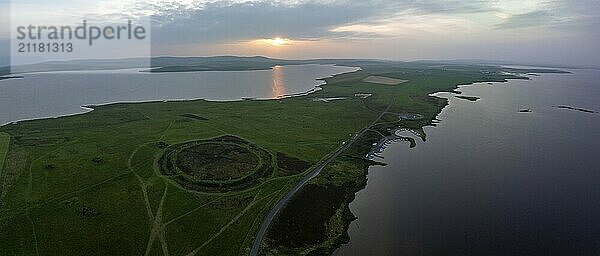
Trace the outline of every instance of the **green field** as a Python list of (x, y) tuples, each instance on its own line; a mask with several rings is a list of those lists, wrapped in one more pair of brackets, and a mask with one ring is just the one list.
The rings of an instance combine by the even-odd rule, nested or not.
[(4, 165), (5, 159), (9, 149), (10, 141), (10, 137), (8, 134), (4, 133), (0, 133), (0, 177), (2, 176), (2, 172)]
[[(418, 130), (431, 122), (446, 104), (446, 100), (427, 95), (439, 91), (452, 91), (460, 84), (488, 81), (502, 81), (519, 76), (505, 74), (501, 68), (478, 66), (448, 66), (418, 63), (381, 63), (361, 66), (364, 70), (329, 78), (323, 90), (306, 96), (276, 100), (248, 100), (232, 102), (187, 101), (104, 105), (87, 114), (51, 119), (21, 122), (0, 127), (0, 132), (11, 135), (10, 146), (0, 178), (0, 246), (2, 255), (247, 255), (259, 225), (267, 212), (308, 171), (307, 167), (318, 163), (359, 130), (369, 124), (389, 105), (390, 110), (371, 132), (365, 134), (353, 147), (327, 167), (324, 172), (291, 201), (274, 224), (263, 244), (262, 254), (304, 254), (314, 251), (326, 254), (346, 239), (346, 228), (352, 217), (347, 205), (366, 182), (366, 169), (372, 162), (362, 159), (377, 141), (393, 127), (405, 127)], [(267, 176), (257, 176), (250, 185), (231, 189), (201, 190), (192, 189), (173, 176), (161, 172), (161, 159), (173, 146), (231, 135), (267, 152), (257, 158), (260, 164), (274, 168)], [(378, 75), (410, 81), (396, 86), (384, 86), (362, 82), (368, 75)], [(398, 113), (420, 113), (424, 119), (410, 121), (398, 119)], [(232, 175), (230, 182), (245, 177), (249, 172), (238, 173), (227, 170), (224, 175)], [(8, 137), (0, 136), (0, 158), (7, 147)], [(343, 96), (344, 100), (325, 102), (314, 99)], [(367, 98), (355, 96), (366, 93), (373, 94)], [(290, 239), (275, 239), (279, 236)]]

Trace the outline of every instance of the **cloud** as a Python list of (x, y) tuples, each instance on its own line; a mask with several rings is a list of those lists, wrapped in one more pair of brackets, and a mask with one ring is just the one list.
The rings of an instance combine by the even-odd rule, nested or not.
[(337, 2), (326, 4), (309, 3), (283, 4), (263, 2), (243, 2), (225, 6), (221, 3), (215, 3), (207, 4), (202, 8), (178, 17), (159, 15), (153, 18), (156, 25), (153, 29), (153, 34), (158, 42), (170, 42), (181, 40), (200, 43), (227, 42), (262, 38), (283, 37), (297, 39), (328, 38), (334, 35), (328, 30), (339, 25), (378, 15), (385, 15), (389, 11), (373, 8), (367, 3), (363, 2), (344, 4)]
[[(228, 42), (283, 36), (295, 39), (374, 38), (409, 32), (438, 33), (452, 31), (456, 29), (470, 31), (475, 27), (484, 27), (489, 30), (496, 29), (507, 29), (567, 23), (583, 15), (591, 16), (598, 14), (598, 8), (590, 8), (599, 0), (498, 0), (494, 1), (480, 0), (368, 0), (364, 1), (346, 0), (146, 0), (101, 0), (92, 2), (83, 0), (63, 0), (47, 7), (56, 7), (51, 16), (78, 15), (90, 21), (113, 21), (138, 18), (151, 15), (153, 22), (153, 34), (158, 43), (205, 43)], [(28, 2), (38, 2), (41, 7), (49, 4), (40, 0)]]
[[(257, 40), (280, 37), (289, 39), (292, 43), (287, 47), (279, 47), (276, 51), (305, 56), (312, 54), (316, 57), (323, 57), (325, 52), (340, 57), (346, 53), (348, 57), (391, 56), (414, 56), (435, 53), (439, 55), (462, 54), (466, 56), (478, 46), (483, 53), (494, 53), (499, 47), (492, 47), (495, 43), (522, 49), (526, 41), (536, 49), (550, 41), (574, 42), (600, 38), (600, 0), (363, 0), (167, 0), (59, 0), (50, 2), (43, 0), (28, 0), (23, 14), (38, 17), (63, 18), (68, 16), (69, 20), (107, 21), (129, 19), (151, 16), (153, 22), (152, 37), (153, 46), (164, 54), (194, 52), (207, 53), (207, 55), (223, 54), (222, 48), (229, 52), (250, 55), (257, 54), (257, 46), (246, 43)], [(265, 54), (270, 54), (271, 47), (265, 47)], [(474, 54), (476, 59), (482, 54)]]
[(458, 1), (452, 0), (436, 1), (432, 0), (410, 1), (386, 0), (359, 1), (341, 0), (318, 1), (312, 0), (279, 1), (226, 1), (204, 2), (190, 9), (180, 8), (175, 5), (161, 6), (153, 17), (155, 26), (152, 32), (157, 43), (169, 43), (179, 40), (189, 43), (206, 43), (229, 42), (281, 36), (299, 40), (316, 39), (378, 38), (406, 32), (427, 32), (446, 31), (450, 28), (471, 28), (474, 22), (464, 19), (463, 15), (471, 15), (493, 11), (496, 8), (487, 1)]
[(494, 24), (494, 28), (499, 29), (504, 29), (517, 28), (537, 26), (548, 26), (556, 24), (562, 21), (559, 17), (554, 17), (554, 15), (548, 11), (542, 10), (539, 11), (535, 11), (522, 14), (512, 15), (502, 22), (495, 25)]
[(539, 2), (533, 5), (521, 12), (513, 13), (507, 13), (499, 23), (493, 25), (492, 29), (511, 29), (537, 27), (568, 27), (573, 28), (578, 26), (585, 27), (585, 24), (598, 23), (600, 15), (600, 1), (596, 0), (556, 0), (554, 1), (547, 1)]
[(381, 37), (414, 36), (417, 34), (443, 34), (472, 31), (478, 29), (479, 26), (472, 21), (464, 17), (442, 13), (423, 13), (417, 10), (412, 9), (394, 14), (392, 17), (371, 21), (342, 25), (329, 30), (335, 33), (348, 33), (358, 37), (366, 38)]
[(155, 26), (153, 32), (161, 43), (172, 42), (178, 40), (201, 43), (229, 42), (281, 36), (297, 39), (321, 39), (376, 38), (403, 35), (407, 33), (433, 33), (466, 32), (471, 33), (477, 30), (510, 29), (514, 28), (555, 25), (564, 25), (580, 18), (585, 10), (589, 13), (589, 3), (579, 0), (574, 2), (563, 0), (535, 0), (527, 1), (507, 0), (489, 1), (477, 0), (469, 1), (447, 0), (413, 0), (409, 1), (387, 0), (358, 1), (342, 0), (317, 1), (313, 0), (277, 1), (252, 0), (244, 1), (204, 1), (191, 6), (185, 3), (165, 3), (165, 1), (154, 0), (157, 9), (153, 18)]

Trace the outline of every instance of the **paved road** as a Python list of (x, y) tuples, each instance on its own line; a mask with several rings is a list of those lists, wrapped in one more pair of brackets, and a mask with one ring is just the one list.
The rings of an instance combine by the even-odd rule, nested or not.
[(257, 256), (261, 242), (274, 218), (277, 214), (302, 187), (309, 181), (319, 175), (322, 170), (331, 162), (343, 152), (347, 149), (368, 130), (378, 122), (384, 114), (386, 114), (391, 106), (390, 104), (373, 122), (358, 132), (326, 159), (319, 164), (316, 168), (305, 176), (274, 206), (270, 211), (261, 224), (253, 244), (250, 254), (252, 256)]

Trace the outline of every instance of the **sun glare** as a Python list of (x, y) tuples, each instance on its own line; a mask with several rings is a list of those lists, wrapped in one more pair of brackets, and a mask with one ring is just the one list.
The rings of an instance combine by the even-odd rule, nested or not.
[(265, 41), (270, 44), (274, 46), (280, 46), (287, 45), (289, 43), (289, 39), (288, 39), (277, 37), (278, 38), (266, 39)]

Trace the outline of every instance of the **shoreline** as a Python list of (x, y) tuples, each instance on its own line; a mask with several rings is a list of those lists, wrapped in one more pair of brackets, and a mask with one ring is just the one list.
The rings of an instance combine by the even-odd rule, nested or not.
[[(486, 81), (474, 82), (466, 84), (459, 84), (451, 91), (441, 91), (430, 94), (431, 96), (447, 100), (447, 105), (440, 109), (437, 115), (432, 121), (437, 120), (437, 118), (446, 108), (450, 106), (449, 98), (456, 97), (455, 94), (462, 94), (461, 88), (465, 86), (473, 86), (480, 85), (493, 86), (497, 83), (507, 83), (515, 79), (507, 79), (501, 82), (497, 81)], [(344, 245), (353, 242), (348, 232), (351, 224), (360, 219), (352, 211), (349, 204), (352, 204), (356, 198), (356, 195), (367, 188), (367, 181), (371, 171), (371, 165), (365, 169), (364, 186), (356, 191), (352, 197), (352, 200), (348, 202), (345, 206), (348, 211), (348, 216), (352, 216), (349, 221), (345, 226), (345, 234), (348, 238), (345, 242), (339, 243), (330, 254), (332, 255), (342, 255), (337, 251), (344, 246)], [(373, 151), (369, 153), (376, 152), (376, 155), (383, 153), (390, 144), (399, 142), (393, 138), (396, 131), (410, 131), (414, 135), (421, 138), (425, 141), (425, 137), (418, 136), (414, 130), (401, 127), (395, 129), (393, 134), (385, 137), (373, 147)], [(431, 124), (422, 127), (431, 127), (435, 128), (436, 124), (432, 122)], [(523, 73), (522, 76), (529, 76), (529, 73)], [(561, 75), (565, 73), (557, 73)], [(536, 75), (540, 77), (540, 74)], [(385, 159), (382, 156), (381, 159)], [(441, 95), (446, 94), (448, 95)]]
[[(353, 188), (355, 192), (350, 196), (344, 205), (344, 214), (346, 217), (347, 222), (343, 224), (344, 228), (343, 234), (329, 253), (331, 255), (339, 255), (335, 252), (343, 246), (343, 245), (351, 242), (350, 234), (348, 233), (350, 225), (355, 221), (359, 219), (352, 211), (350, 208), (350, 204), (355, 200), (357, 193), (367, 188), (367, 182), (370, 171), (370, 167), (376, 165), (373, 164), (364, 169), (364, 182), (362, 186), (357, 186)], [(444, 109), (450, 105), (449, 100), (450, 97), (457, 92), (463, 93), (457, 90), (464, 86), (483, 85), (494, 86), (494, 83), (507, 83), (511, 80), (518, 80), (524, 78), (516, 78), (512, 79), (506, 79), (503, 81), (480, 81), (464, 84), (457, 84), (451, 91), (440, 91), (430, 94), (431, 96), (446, 100), (447, 104), (441, 108), (435, 117), (429, 123), (421, 128), (429, 126), (435, 127), (436, 123), (434, 122)], [(415, 131), (411, 129), (403, 127), (396, 127), (393, 133), (381, 139), (372, 149), (367, 156), (375, 152), (382, 153), (390, 143), (395, 143), (393, 136), (396, 131), (402, 130)], [(521, 73), (517, 74), (530, 80), (532, 78), (526, 77), (531, 75), (529, 72), (527, 73)], [(569, 74), (572, 72), (558, 72), (555, 74)], [(450, 94), (446, 97), (439, 95), (443, 93), (447, 93)], [(426, 138), (414, 134), (415, 136), (420, 137), (424, 140)], [(536, 73), (537, 77), (544, 73)], [(383, 166), (387, 165), (385, 162)]]
[[(322, 77), (314, 78), (315, 84), (313, 87), (306, 91), (292, 94), (286, 94), (276, 98), (264, 98), (249, 96), (236, 99), (224, 100), (200, 98), (180, 99), (166, 99), (144, 100), (118, 101), (102, 103), (86, 104), (78, 107), (83, 111), (78, 112), (48, 116), (11, 120), (4, 123), (0, 123), (0, 127), (16, 123), (41, 120), (52, 119), (81, 115), (89, 113), (99, 108), (104, 107), (123, 104), (134, 104), (179, 102), (192, 102), (196, 101), (215, 102), (236, 102), (248, 100), (259, 101), (279, 100), (283, 99), (307, 96), (316, 92), (321, 91), (323, 86), (327, 84), (326, 80), (334, 77), (340, 75), (353, 73), (361, 71), (361, 67), (355, 67), (332, 64), (323, 66), (336, 66), (356, 69), (356, 70), (336, 73), (326, 77)], [(43, 71), (41, 72), (35, 72), (30, 74), (47, 73), (76, 73), (87, 72), (85, 71)], [(322, 64), (295, 64), (293, 65), (282, 65), (285, 66), (295, 66), (318, 65), (324, 65)], [(193, 72), (239, 72), (237, 71), (190, 71)], [(93, 72), (100, 73), (113, 70), (90, 70)], [(162, 73), (189, 73), (187, 72), (159, 72)], [(21, 77), (15, 77), (15, 79), (23, 79), (22, 75)], [(248, 70), (248, 72), (256, 71), (258, 70)]]
[[(201, 100), (160, 103), (162, 102), (120, 103), (93, 107), (94, 111), (59, 120), (37, 121), (11, 126), (1, 126), (0, 130), (15, 135), (10, 161), (11, 165), (25, 164), (21, 158), (14, 158), (13, 153), (18, 151), (38, 159), (42, 153), (33, 151), (40, 145), (47, 146), (50, 151), (58, 147), (64, 147), (65, 152), (88, 146), (77, 138), (83, 136), (97, 136), (106, 140), (95, 142), (113, 146), (120, 152), (114, 156), (92, 151), (87, 155), (82, 153), (61, 156), (66, 161), (104, 170), (101, 164), (91, 162), (100, 154), (106, 162), (120, 163), (128, 157), (130, 169), (133, 160), (152, 169), (152, 163), (139, 160), (156, 158), (157, 139), (172, 144), (187, 140), (215, 136), (224, 132), (244, 138), (274, 153), (280, 152), (315, 163), (327, 156), (344, 141), (375, 119), (377, 114), (382, 114), (372, 129), (353, 139), (354, 143), (342, 146), (347, 150), (328, 160), (332, 163), (326, 166), (281, 208), (280, 215), (294, 204), (296, 197), (318, 192), (318, 187), (330, 188), (332, 193), (325, 193), (323, 197), (336, 196), (333, 205), (305, 204), (301, 206), (318, 218), (308, 218), (313, 227), (330, 227), (316, 236), (327, 236), (323, 243), (309, 244), (306, 250), (331, 253), (348, 240), (348, 226), (355, 218), (348, 206), (355, 199), (356, 192), (365, 188), (369, 167), (378, 163), (363, 158), (382, 137), (399, 127), (417, 130), (421, 127), (435, 124), (435, 120), (441, 110), (448, 105), (448, 100), (427, 95), (440, 91), (449, 91), (468, 81), (498, 81), (511, 76), (496, 73), (488, 79), (482, 79), (480, 71), (474, 68), (456, 79), (441, 71), (434, 71), (426, 81), (417, 82), (418, 89), (408, 102), (401, 99), (411, 87), (385, 87), (365, 85), (361, 81), (363, 76), (373, 73), (393, 73), (403, 69), (392, 67), (379, 67), (341, 74), (325, 80), (325, 85), (314, 97), (344, 96), (349, 100), (321, 103), (307, 100), (311, 95), (278, 100), (244, 100), (223, 104)], [(240, 194), (228, 194), (228, 200), (239, 201), (240, 205), (231, 205), (240, 215), (230, 220), (226, 215), (206, 222), (217, 226), (219, 221), (232, 223), (242, 218), (243, 229), (227, 229), (227, 225), (214, 237), (206, 241), (223, 244), (225, 237), (219, 235), (224, 232), (245, 237), (237, 243), (227, 244), (227, 249), (248, 251), (261, 220), (290, 189), (288, 185), (300, 176), (273, 176), (262, 185)], [(43, 166), (52, 166), (58, 170), (62, 167), (49, 157), (47, 165), (35, 165), (32, 173), (44, 173), (75, 186), (85, 185), (66, 172), (45, 170)], [(278, 249), (281, 244), (273, 243), (271, 232), (278, 232), (271, 227), (266, 229), (267, 239), (259, 242), (261, 250)], [(168, 192), (161, 182), (154, 185), (142, 183), (157, 194)], [(182, 120), (179, 116), (183, 113), (199, 114), (207, 120)], [(140, 224), (126, 234), (132, 237), (147, 236), (140, 228), (146, 226)], [(423, 119), (400, 119), (396, 113), (419, 113)], [(98, 212), (110, 212), (118, 203), (112, 202), (105, 207), (92, 204)], [(23, 224), (9, 217), (10, 222), (0, 223), (9, 230)], [(169, 192), (169, 201), (182, 199), (188, 194)], [(198, 239), (176, 241), (195, 247), (204, 240)], [(243, 203), (250, 202), (254, 197), (260, 205), (255, 208), (244, 207)], [(88, 232), (74, 228), (74, 242)], [(86, 182), (100, 182), (102, 177), (92, 175)], [(372, 93), (368, 98), (357, 97), (355, 93)], [(241, 121), (254, 128), (235, 127)], [(24, 183), (14, 182), (14, 189), (33, 189), (19, 187)], [(29, 177), (36, 182), (45, 177), (36, 175)], [(68, 219), (63, 225), (71, 225), (78, 219)], [(8, 168), (11, 174), (19, 173), (20, 169)], [(314, 232), (304, 225), (300, 232)], [(43, 203), (31, 209), (45, 210)], [(42, 190), (39, 200), (48, 200)], [(167, 185), (172, 181), (156, 176)], [(208, 200), (209, 195), (193, 194)], [(105, 221), (121, 221), (120, 216)], [(136, 142), (122, 144), (125, 138)], [(151, 198), (153, 204), (158, 204), (159, 198)], [(430, 77), (437, 79), (431, 88)], [(127, 214), (139, 214), (144, 212), (128, 211)], [(138, 180), (134, 179), (127, 185), (135, 185)], [(154, 178), (156, 172), (144, 174)], [(278, 214), (274, 214), (274, 223), (278, 222)], [(78, 243), (83, 249), (90, 244)], [(40, 215), (40, 222), (49, 216)], [(313, 209), (320, 209), (327, 208), (325, 213)], [(393, 104), (393, 109), (381, 111)], [(10, 245), (12, 241), (4, 241), (3, 245)], [(179, 225), (195, 225), (192, 223), (179, 223)], [(51, 227), (39, 232), (53, 231)], [(418, 71), (411, 76), (422, 76)], [(286, 138), (287, 142), (281, 143), (281, 138)], [(147, 193), (143, 188), (139, 193)], [(134, 169), (141, 172), (146, 169)]]
[[(348, 232), (350, 224), (359, 218), (353, 214), (349, 206), (355, 199), (357, 193), (366, 188), (370, 166), (375, 165), (376, 162), (370, 162), (362, 169), (357, 171), (358, 174), (356, 183), (352, 186), (347, 186), (345, 199), (339, 215), (341, 223), (340, 230), (336, 231), (339, 235), (331, 240), (327, 240), (317, 247), (324, 254), (333, 254), (343, 245), (351, 241)], [(424, 124), (418, 127), (420, 129), (427, 126), (436, 126), (436, 120), (439, 115), (449, 104), (449, 99), (435, 94), (446, 92), (450, 93), (460, 89), (461, 86), (469, 86), (478, 83), (505, 83), (515, 79), (529, 79), (524, 72), (517, 74), (509, 74), (515, 77), (506, 78), (500, 80), (496, 79), (478, 80), (468, 83), (462, 83), (456, 84), (451, 87), (430, 94), (428, 95), (444, 102), (443, 106), (440, 107), (434, 116), (430, 119), (426, 119)], [(369, 145), (368, 155), (375, 151), (382, 149), (386, 144), (390, 142), (389, 138), (398, 130), (414, 130), (414, 127), (406, 126), (383, 125), (383, 130), (387, 130), (387, 137), (380, 132), (376, 133), (375, 138), (370, 138), (354, 145), (361, 144)], [(318, 180), (326, 173), (322, 173), (309, 184), (320, 183)], [(365, 158), (363, 154), (361, 161), (373, 161)], [(426, 135), (421, 136), (417, 136), (424, 140)], [(339, 161), (340, 156), (334, 161)], [(411, 144), (415, 143), (413, 138)], [(388, 131), (393, 131), (392, 135)], [(263, 248), (265, 242), (263, 241)], [(328, 182), (322, 182), (327, 184)]]

